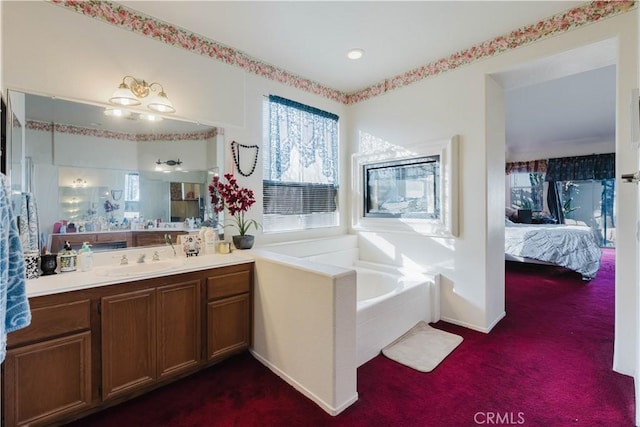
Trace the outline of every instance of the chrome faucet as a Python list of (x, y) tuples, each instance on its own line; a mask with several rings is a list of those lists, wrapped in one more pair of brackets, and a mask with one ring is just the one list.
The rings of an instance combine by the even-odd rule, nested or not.
[(147, 254), (143, 253), (138, 257), (137, 263), (144, 263), (145, 261), (146, 255)]

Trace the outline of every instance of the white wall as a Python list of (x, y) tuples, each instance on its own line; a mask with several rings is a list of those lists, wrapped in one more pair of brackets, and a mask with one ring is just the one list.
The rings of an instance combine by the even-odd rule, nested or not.
[[(460, 203), (460, 238), (449, 240), (387, 233), (361, 234), (362, 238), (371, 242), (371, 251), (363, 252), (377, 261), (388, 261), (398, 264), (416, 264), (436, 267), (442, 274), (442, 318), (478, 330), (488, 331), (501, 315), (504, 281), (500, 278), (504, 269), (503, 254), (504, 160), (504, 139), (494, 127), (500, 123), (497, 117), (500, 107), (493, 104), (500, 101), (500, 88), (484, 76), (520, 66), (532, 61), (587, 44), (614, 37), (618, 38), (617, 107), (617, 166), (619, 171), (636, 169), (637, 151), (630, 146), (628, 94), (637, 81), (637, 17), (635, 12), (619, 16), (477, 62), (355, 105), (351, 108), (349, 136), (353, 152), (357, 152), (359, 133), (364, 132), (393, 144), (408, 145), (457, 134), (461, 136), (459, 161)], [(636, 332), (634, 327), (622, 332), (621, 326), (635, 324), (636, 302), (636, 251), (634, 237), (637, 195), (632, 188), (619, 186), (618, 227), (629, 231), (620, 233), (617, 268), (615, 370), (629, 374), (634, 373)]]

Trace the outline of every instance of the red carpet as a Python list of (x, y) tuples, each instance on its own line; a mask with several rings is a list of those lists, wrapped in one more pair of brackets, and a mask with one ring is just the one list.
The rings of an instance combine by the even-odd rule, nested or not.
[(507, 315), (488, 335), (441, 322), (433, 326), (464, 336), (464, 341), (437, 369), (427, 374), (411, 370), (380, 355), (358, 369), (358, 401), (337, 417), (331, 417), (247, 354), (232, 358), (202, 372), (145, 396), (76, 422), (74, 426), (350, 426), (447, 426), (508, 425), (543, 426), (634, 426), (633, 378), (612, 372), (614, 309), (614, 251), (605, 249), (601, 268), (596, 279), (588, 283), (582, 282), (579, 275), (562, 269), (509, 263), (507, 267)]

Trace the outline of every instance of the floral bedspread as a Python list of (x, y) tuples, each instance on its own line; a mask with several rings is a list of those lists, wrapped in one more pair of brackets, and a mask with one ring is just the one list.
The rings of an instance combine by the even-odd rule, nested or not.
[(568, 225), (543, 224), (539, 225), (525, 224), (510, 224), (505, 227), (505, 253), (517, 257), (524, 257), (555, 264), (572, 270), (581, 274), (586, 281), (594, 278), (600, 266), (601, 251), (594, 233), (589, 227)]

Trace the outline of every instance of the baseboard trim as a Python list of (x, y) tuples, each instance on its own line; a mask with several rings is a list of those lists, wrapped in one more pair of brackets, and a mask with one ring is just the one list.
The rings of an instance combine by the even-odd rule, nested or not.
[(446, 316), (441, 317), (440, 320), (460, 326), (473, 330), (484, 333), (489, 333), (499, 322), (501, 320), (506, 316), (506, 312), (502, 312), (502, 314), (497, 317), (488, 327), (484, 327), (469, 323), (461, 321), (458, 319), (451, 318)]
[(252, 349), (249, 349), (250, 353), (260, 362), (306, 397), (311, 400), (319, 406), (326, 412), (332, 416), (336, 416), (358, 400), (358, 394), (356, 391), (355, 395), (345, 401), (334, 407), (326, 402), (311, 391), (274, 365)]

